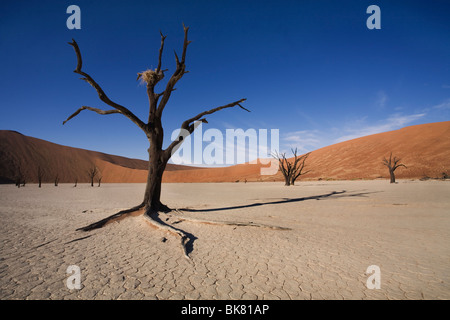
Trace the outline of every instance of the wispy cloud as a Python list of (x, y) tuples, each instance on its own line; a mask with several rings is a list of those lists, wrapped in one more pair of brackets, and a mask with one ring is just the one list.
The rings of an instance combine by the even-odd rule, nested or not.
[[(321, 146), (323, 140), (319, 136), (318, 130), (304, 130), (300, 131), (289, 132), (281, 136), (283, 149), (297, 148), (300, 153), (303, 153), (311, 151)], [(282, 150), (283, 153), (287, 150)]]
[(439, 104), (433, 106), (432, 109), (450, 109), (450, 99), (448, 99), (443, 102)]
[(365, 126), (361, 126), (350, 128), (343, 130), (348, 133), (334, 140), (334, 143), (336, 143), (357, 138), (364, 136), (385, 132), (399, 129), (416, 121), (426, 115), (426, 113), (420, 113), (418, 114), (405, 115), (399, 114), (395, 114), (384, 120), (377, 123), (379, 124)]
[(442, 88), (449, 89), (450, 89), (450, 85), (448, 84), (444, 84), (443, 83)]

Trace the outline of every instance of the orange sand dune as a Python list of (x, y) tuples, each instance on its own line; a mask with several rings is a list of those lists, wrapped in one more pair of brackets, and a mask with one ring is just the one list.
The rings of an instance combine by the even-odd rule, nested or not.
[[(400, 179), (430, 177), (442, 177), (443, 172), (450, 176), (450, 121), (411, 126), (397, 130), (363, 137), (339, 143), (316, 150), (312, 152), (306, 162), (307, 170), (311, 170), (300, 179), (342, 179), (346, 180), (357, 179), (364, 179), (389, 178), (388, 169), (382, 164), (383, 157), (389, 157), (390, 152), (401, 159), (408, 169), (401, 167), (395, 171), (396, 177)], [(282, 181), (283, 177), (280, 172), (273, 176), (260, 175), (261, 165), (251, 164), (245, 164), (222, 168), (213, 168), (198, 170), (189, 170), (178, 172), (166, 172), (167, 181), (180, 182), (211, 182), (260, 181)]]
[[(0, 182), (14, 182), (19, 170), (25, 177), (27, 182), (38, 182), (37, 174), (39, 165), (44, 172), (43, 182), (54, 182), (55, 176), (59, 175), (59, 181), (63, 183), (85, 182), (89, 182), (88, 170), (97, 165), (102, 177), (102, 182), (118, 182), (127, 183), (146, 182), (148, 161), (106, 154), (98, 152), (58, 145), (44, 140), (26, 136), (14, 131), (0, 130)], [(190, 167), (168, 164), (167, 171), (188, 169)]]
[[(442, 177), (443, 173), (450, 174), (450, 121), (405, 127), (397, 130), (354, 139), (329, 146), (313, 151), (306, 162), (307, 169), (312, 171), (301, 178), (304, 179), (365, 179), (388, 178), (387, 168), (382, 165), (382, 157), (388, 157), (390, 152), (401, 158), (407, 169), (401, 167), (396, 172), (397, 178)], [(37, 182), (37, 167), (41, 166), (46, 173), (43, 181), (52, 182), (57, 173), (61, 182), (88, 181), (87, 171), (95, 164), (102, 174), (102, 182), (120, 182), (124, 183), (145, 182), (147, 174), (147, 162), (143, 160), (133, 159), (59, 145), (11, 131), (0, 131), (0, 182), (13, 182), (19, 168), (26, 178), (26, 182)], [(282, 181), (281, 172), (269, 176), (260, 174), (261, 164), (244, 164), (219, 168), (196, 168), (169, 164), (162, 180), (166, 182), (211, 182)]]
[(388, 169), (382, 163), (383, 157), (389, 158), (390, 152), (401, 159), (401, 163), (406, 165), (407, 169), (400, 167), (395, 172), (397, 178), (441, 177), (444, 172), (450, 175), (450, 121), (445, 122), (433, 123), (407, 127), (397, 130), (354, 139), (323, 148), (312, 152), (308, 162), (312, 171), (304, 178), (362, 179), (389, 178)]

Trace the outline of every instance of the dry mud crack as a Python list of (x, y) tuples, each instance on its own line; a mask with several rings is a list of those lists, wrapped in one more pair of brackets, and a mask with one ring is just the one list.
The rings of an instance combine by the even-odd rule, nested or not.
[[(169, 222), (197, 238), (190, 253), (191, 264), (181, 253), (177, 238), (150, 227), (140, 216), (131, 217), (87, 233), (73, 231), (79, 226), (106, 217), (119, 208), (136, 203), (143, 191), (144, 185), (105, 185), (94, 192), (87, 188), (76, 193), (68, 186), (35, 188), (32, 184), (18, 190), (9, 186), (0, 186), (1, 245), (0, 266), (0, 299), (450, 299), (450, 292), (448, 271), (450, 254), (449, 183), (436, 181), (404, 182), (392, 187), (384, 181), (351, 181), (345, 182), (313, 183), (288, 190), (278, 183), (232, 184), (191, 184), (186, 191), (186, 184), (165, 184), (163, 194), (179, 196), (163, 199), (170, 207), (195, 208), (195, 204), (203, 202), (208, 205), (197, 209), (209, 211), (176, 213), (171, 216)], [(365, 286), (369, 275), (364, 273), (369, 265), (379, 265), (381, 272), (381, 289), (372, 291)], [(66, 282), (69, 276), (66, 268), (71, 265), (79, 265), (81, 273), (81, 289), (68, 289)], [(201, 221), (232, 222), (250, 221), (263, 225), (276, 225), (290, 230), (197, 223)], [(258, 199), (262, 203), (285, 199), (310, 198), (304, 200), (244, 207)], [(338, 194), (316, 201), (311, 197), (347, 189), (346, 194)], [(342, 201), (348, 199), (364, 199), (364, 201)], [(234, 206), (228, 210), (213, 210)]]

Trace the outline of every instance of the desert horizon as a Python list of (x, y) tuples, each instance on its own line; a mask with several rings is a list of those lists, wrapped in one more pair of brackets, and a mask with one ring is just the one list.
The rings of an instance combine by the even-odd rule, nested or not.
[[(399, 169), (396, 174), (399, 179), (443, 178), (450, 175), (450, 121), (410, 126), (397, 130), (356, 138), (311, 151), (306, 163), (309, 172), (300, 178), (307, 180), (321, 180), (388, 179), (389, 175), (381, 160), (391, 152), (400, 157), (407, 167)], [(36, 183), (38, 166), (45, 171), (43, 182), (52, 183), (57, 174), (61, 183), (74, 183), (76, 179), (81, 183), (90, 182), (87, 173), (92, 166), (98, 167), (102, 177), (102, 183), (146, 183), (148, 161), (75, 148), (59, 145), (39, 139), (25, 136), (17, 132), (0, 130), (0, 181), (13, 183), (19, 167), (26, 177), (27, 183)], [(163, 175), (163, 182), (230, 182), (283, 181), (281, 172), (271, 175), (261, 175), (261, 169), (269, 165), (260, 163), (252, 164), (248, 163), (217, 167), (198, 167), (186, 165), (177, 165), (169, 163)], [(291, 160), (289, 151), (286, 156)]]

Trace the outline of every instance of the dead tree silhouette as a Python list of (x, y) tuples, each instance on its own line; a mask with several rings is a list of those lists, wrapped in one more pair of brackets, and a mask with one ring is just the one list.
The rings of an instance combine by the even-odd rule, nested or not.
[(41, 188), (42, 181), (44, 176), (44, 173), (41, 167), (42, 166), (38, 166), (37, 174), (38, 180), (38, 187)]
[(188, 40), (188, 32), (189, 28), (183, 25), (184, 31), (183, 47), (181, 57), (175, 52), (176, 69), (168, 81), (164, 90), (159, 93), (155, 92), (156, 85), (165, 77), (165, 73), (169, 69), (162, 69), (162, 58), (166, 36), (160, 32), (161, 38), (157, 67), (153, 70), (148, 69), (137, 74), (137, 80), (141, 80), (146, 86), (149, 104), (149, 114), (146, 123), (127, 108), (111, 100), (97, 82), (87, 73), (82, 70), (82, 59), (79, 47), (75, 40), (69, 43), (74, 49), (77, 57), (77, 65), (74, 72), (82, 76), (82, 79), (92, 86), (96, 91), (101, 101), (113, 108), (109, 110), (104, 110), (87, 106), (83, 106), (65, 120), (64, 124), (84, 110), (92, 111), (101, 115), (120, 114), (129, 119), (143, 131), (149, 143), (148, 154), (149, 154), (147, 182), (143, 201), (136, 206), (119, 212), (107, 218), (79, 229), (86, 231), (101, 227), (110, 221), (116, 219), (120, 216), (144, 209), (144, 216), (149, 223), (161, 229), (169, 232), (180, 238), (186, 256), (186, 244), (189, 240), (187, 233), (165, 223), (157, 216), (161, 213), (167, 213), (172, 210), (160, 201), (162, 177), (168, 161), (172, 155), (181, 145), (186, 137), (193, 133), (200, 123), (207, 123), (206, 116), (228, 108), (238, 107), (249, 112), (242, 104), (247, 99), (242, 99), (204, 111), (182, 122), (179, 135), (165, 150), (163, 146), (163, 138), (164, 132), (161, 119), (165, 108), (179, 80), (188, 72), (185, 65), (188, 45), (192, 42)]
[(394, 156), (394, 158), (392, 158), (392, 153), (391, 151), (389, 158), (389, 160), (384, 157), (382, 163), (386, 166), (388, 167), (390, 176), (390, 183), (395, 183), (395, 176), (394, 172), (397, 168), (402, 166), (403, 167), (407, 168), (404, 164), (400, 163), (399, 163), (401, 159)]
[(286, 157), (286, 153), (278, 154), (280, 153), (276, 152), (272, 156), (279, 161), (279, 169), (282, 173), (285, 180), (285, 186), (294, 185), (296, 180), (302, 175), (303, 175), (311, 171), (303, 171), (305, 168), (305, 162), (308, 157), (310, 153), (305, 154), (301, 156), (297, 155), (297, 149), (290, 149), (294, 157), (293, 161), (289, 161)]
[(88, 170), (88, 175), (90, 179), (91, 187), (95, 186), (94, 185), (94, 181), (95, 177), (99, 174), (99, 172), (98, 168), (94, 165), (89, 169)]

